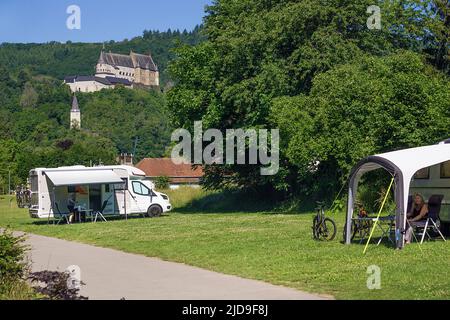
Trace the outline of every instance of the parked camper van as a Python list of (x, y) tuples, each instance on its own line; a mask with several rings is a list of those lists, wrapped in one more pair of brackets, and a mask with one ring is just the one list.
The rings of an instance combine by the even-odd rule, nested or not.
[(34, 218), (48, 218), (59, 212), (67, 213), (69, 201), (74, 200), (76, 204), (93, 212), (100, 211), (105, 204), (103, 215), (115, 215), (144, 214), (148, 216), (158, 216), (171, 210), (171, 206), (168, 196), (155, 191), (153, 183), (145, 180), (145, 173), (137, 168), (121, 165), (123, 166), (110, 166), (88, 167), (80, 166), (53, 168), (37, 168), (30, 171), (31, 197), (30, 216)]

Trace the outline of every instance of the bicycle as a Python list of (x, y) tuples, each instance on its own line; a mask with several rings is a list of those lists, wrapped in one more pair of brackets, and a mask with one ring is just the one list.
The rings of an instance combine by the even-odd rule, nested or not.
[[(371, 229), (372, 229), (373, 223), (371, 220), (365, 220), (362, 218), (367, 218), (368, 216), (366, 212), (361, 210), (358, 214), (358, 219), (352, 219), (350, 233), (351, 235), (350, 240), (352, 241), (357, 237), (361, 239), (360, 244), (364, 240), (365, 236), (369, 234)], [(346, 241), (347, 223), (345, 223), (343, 235), (344, 242)]]
[(313, 220), (313, 238), (316, 240), (320, 240), (331, 241), (335, 238), (337, 230), (335, 222), (331, 219), (325, 216), (325, 206), (323, 202), (318, 202), (317, 213)]

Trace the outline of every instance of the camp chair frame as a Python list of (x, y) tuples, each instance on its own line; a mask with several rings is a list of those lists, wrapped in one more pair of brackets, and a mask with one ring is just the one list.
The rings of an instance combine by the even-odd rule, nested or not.
[[(422, 231), (420, 243), (421, 245), (424, 241), (426, 235), (429, 239), (433, 239), (432, 238), (428, 231), (432, 228), (446, 243), (446, 240), (439, 228), (438, 222), (440, 222), (440, 212), (442, 201), (444, 197), (443, 195), (432, 195), (429, 199), (429, 209), (428, 218), (426, 219), (424, 224), (416, 224), (412, 227), (409, 223), (410, 227), (423, 229)], [(436, 200), (436, 204), (431, 207), (430, 206), (431, 199)]]
[[(426, 234), (430, 240), (432, 238), (428, 232), (428, 231), (430, 228), (434, 229), (434, 231), (438, 233), (442, 239), (446, 242), (446, 240), (437, 224), (433, 219), (429, 218), (428, 218), (425, 223), (425, 226), (423, 227), (423, 231), (420, 243), (422, 244)], [(430, 223), (431, 221), (431, 225)]]
[(56, 206), (57, 213), (59, 217), (58, 222), (57, 220), (56, 225), (58, 225), (62, 222), (61, 221), (65, 220), (66, 224), (70, 224), (69, 218), (67, 217), (71, 214), (63, 213), (62, 214), (59, 208), (59, 206), (55, 201), (54, 204), (52, 207), (52, 209), (54, 217), (55, 217), (55, 208)]
[(95, 212), (94, 223), (96, 223), (99, 217), (105, 222), (107, 222), (106, 218), (104, 217), (103, 213), (107, 205), (108, 201), (109, 200), (105, 200), (102, 205), (101, 209)]

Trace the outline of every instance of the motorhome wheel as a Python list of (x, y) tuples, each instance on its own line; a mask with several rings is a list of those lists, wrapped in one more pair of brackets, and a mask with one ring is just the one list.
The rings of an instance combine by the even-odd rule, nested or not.
[(149, 217), (160, 217), (162, 213), (163, 210), (162, 209), (159, 205), (153, 205), (148, 208), (147, 215)]

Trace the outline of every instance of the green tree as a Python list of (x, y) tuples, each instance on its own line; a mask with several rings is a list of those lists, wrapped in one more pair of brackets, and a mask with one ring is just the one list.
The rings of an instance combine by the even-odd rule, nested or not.
[(295, 176), (298, 180), (297, 185), (299, 189), (326, 190), (339, 187), (355, 163), (367, 155), (389, 151), (401, 148), (435, 143), (450, 136), (450, 83), (448, 78), (426, 65), (418, 54), (407, 52), (401, 52), (385, 57), (375, 57), (365, 56), (351, 63), (340, 66), (316, 77), (310, 94), (275, 99), (271, 115), (274, 124), (280, 128), (283, 142), (282, 149), (289, 162), (288, 168), (296, 167)]
[[(322, 76), (336, 70), (341, 70), (340, 76), (345, 78), (353, 62), (357, 66), (367, 57), (379, 58), (395, 56), (399, 49), (423, 53), (426, 47), (425, 37), (427, 25), (442, 23), (442, 19), (418, 10), (416, 1), (329, 0), (275, 1), (245, 0), (241, 1), (217, 0), (208, 8), (204, 28), (207, 40), (195, 46), (182, 46), (177, 51), (177, 59), (169, 66), (176, 86), (168, 93), (168, 103), (175, 126), (191, 129), (194, 121), (202, 120), (205, 128), (269, 128), (285, 122), (295, 128), (299, 127), (296, 121), (302, 122), (301, 129), (306, 139), (319, 151), (314, 151), (308, 146), (305, 151), (295, 153), (285, 149), (290, 141), (283, 140), (282, 153), (282, 171), (275, 177), (260, 177), (258, 166), (216, 166), (206, 169), (205, 185), (217, 188), (226, 187), (232, 178), (232, 187), (256, 188), (265, 190), (269, 187), (285, 191), (304, 190), (311, 184), (307, 173), (315, 170), (316, 160), (321, 160), (321, 172), (333, 177), (325, 180), (336, 184), (356, 159), (373, 151), (412, 145), (419, 142), (431, 141), (446, 132), (437, 133), (443, 126), (430, 124), (431, 133), (421, 129), (421, 125), (411, 126), (413, 119), (404, 114), (410, 108), (414, 108), (427, 97), (413, 90), (432, 77), (431, 65), (417, 63), (421, 57), (404, 55), (398, 59), (406, 69), (409, 57), (413, 66), (420, 66), (417, 80), (400, 69), (389, 74), (390, 78), (400, 82), (388, 81), (395, 88), (383, 87), (389, 92), (395, 89), (395, 93), (410, 92), (420, 100), (413, 100), (407, 95), (400, 95), (396, 101), (399, 109), (385, 109), (384, 129), (388, 132), (395, 131), (393, 138), (379, 128), (380, 137), (368, 135), (368, 142), (360, 143), (355, 137), (366, 139), (363, 132), (356, 136), (353, 127), (370, 128), (372, 117), (349, 116), (344, 122), (348, 127), (339, 126), (340, 131), (331, 130), (342, 142), (335, 147), (326, 136), (317, 135), (319, 128), (325, 128), (328, 117), (319, 118), (306, 107), (310, 102), (322, 103), (321, 98), (311, 99)], [(361, 95), (366, 92), (347, 82), (346, 101), (349, 106), (342, 106), (344, 114), (356, 112), (372, 114)], [(382, 30), (367, 29), (367, 7), (378, 3), (382, 11)], [(314, 154), (329, 154), (332, 148), (339, 148), (339, 154), (348, 156), (327, 161)], [(374, 91), (373, 95), (384, 107), (392, 98), (382, 91)], [(341, 95), (337, 90), (340, 79), (336, 79), (336, 83), (328, 83), (327, 95)], [(437, 107), (429, 102), (421, 107), (424, 115), (432, 114)], [(328, 103), (321, 113), (332, 113), (335, 107)], [(284, 110), (283, 103), (293, 106), (299, 104), (303, 107)], [(286, 120), (276, 116), (279, 108)], [(446, 89), (444, 77), (439, 88)], [(297, 112), (304, 118), (292, 118)], [(359, 101), (360, 105), (351, 104), (352, 100)], [(422, 1), (424, 6), (434, 1)], [(382, 69), (389, 68), (378, 61)], [(439, 100), (441, 109), (445, 103)], [(369, 67), (366, 74), (372, 74)], [(318, 141), (308, 139), (309, 135)]]

